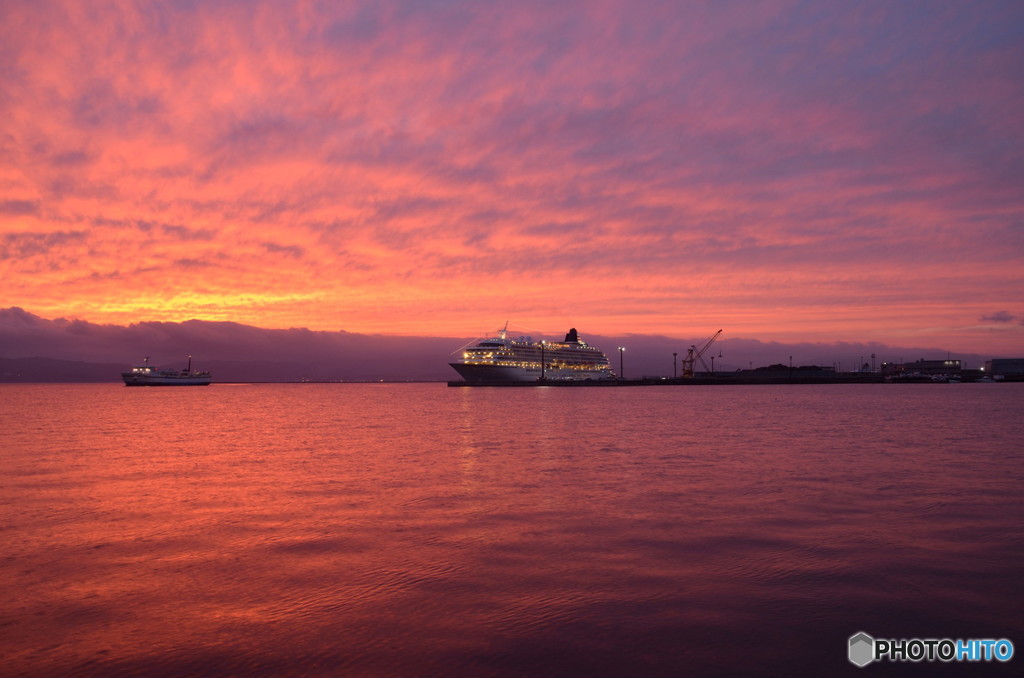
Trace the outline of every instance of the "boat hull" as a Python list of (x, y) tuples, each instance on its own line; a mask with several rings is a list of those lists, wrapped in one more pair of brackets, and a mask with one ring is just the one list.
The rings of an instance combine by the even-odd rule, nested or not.
[(126, 386), (206, 386), (210, 384), (212, 380), (210, 377), (182, 377), (178, 378), (162, 377), (149, 377), (136, 375), (128, 373), (122, 375), (124, 382)]
[[(543, 375), (540, 368), (497, 365), (454, 363), (448, 363), (465, 381), (478, 382), (526, 382), (539, 381)], [(579, 381), (603, 379), (611, 378), (607, 371), (591, 370), (565, 370), (546, 368), (543, 374), (544, 380), (557, 381)]]

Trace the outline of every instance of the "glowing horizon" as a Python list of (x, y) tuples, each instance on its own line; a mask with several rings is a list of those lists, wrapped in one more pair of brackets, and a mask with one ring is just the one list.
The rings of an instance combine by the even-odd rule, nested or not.
[(85, 8), (75, 3), (9, 2), (0, 11), (0, 60), (7, 92), (0, 96), (0, 272), (0, 308), (16, 306), (48, 318), (67, 317), (117, 325), (141, 321), (228, 320), (259, 326), (409, 335), (470, 336), (510, 319), (523, 325), (607, 335), (629, 333), (701, 337), (723, 326), (730, 335), (777, 341), (909, 342), (1006, 355), (1024, 352), (1024, 98), (1023, 8), (994, 1), (937, 11), (929, 6), (820, 3), (812, 13), (797, 3), (651, 5), (619, 2), (488, 4), (472, 3), (122, 3)]

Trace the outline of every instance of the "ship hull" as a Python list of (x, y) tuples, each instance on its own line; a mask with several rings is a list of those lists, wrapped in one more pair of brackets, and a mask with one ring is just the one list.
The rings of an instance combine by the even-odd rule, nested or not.
[(208, 386), (212, 381), (210, 377), (185, 377), (179, 378), (157, 377), (147, 377), (135, 375), (129, 373), (122, 376), (126, 386)]
[[(540, 368), (496, 365), (456, 363), (448, 363), (465, 381), (478, 382), (528, 382), (537, 381), (542, 378), (542, 372)], [(548, 368), (543, 371), (543, 379), (554, 381), (580, 381), (610, 378), (607, 371), (591, 370), (563, 370)]]

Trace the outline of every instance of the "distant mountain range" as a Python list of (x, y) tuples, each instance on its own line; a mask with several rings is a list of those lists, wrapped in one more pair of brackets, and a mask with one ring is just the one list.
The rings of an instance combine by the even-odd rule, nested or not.
[[(0, 309), (0, 382), (119, 382), (119, 373), (149, 355), (156, 365), (183, 368), (191, 354), (194, 368), (212, 371), (216, 381), (441, 381), (459, 378), (448, 364), (472, 338), (416, 337), (359, 334), (342, 331), (313, 331), (305, 328), (265, 329), (236, 323), (191, 320), (179, 323), (143, 322), (122, 326), (63, 319), (48, 320), (17, 307)], [(945, 349), (893, 347), (870, 343), (786, 344), (728, 337), (727, 331), (706, 355), (706, 362), (721, 372), (773, 364), (815, 365), (826, 365), (849, 371), (864, 363), (896, 362), (947, 358)], [(702, 343), (707, 337), (680, 338), (652, 335), (592, 336), (581, 326), (579, 337), (605, 351), (617, 372), (621, 363), (615, 347), (626, 346), (623, 358), (626, 377), (673, 375), (673, 352), (680, 361), (689, 346)], [(967, 367), (979, 367), (989, 356), (954, 354)], [(543, 337), (560, 340), (561, 336)]]

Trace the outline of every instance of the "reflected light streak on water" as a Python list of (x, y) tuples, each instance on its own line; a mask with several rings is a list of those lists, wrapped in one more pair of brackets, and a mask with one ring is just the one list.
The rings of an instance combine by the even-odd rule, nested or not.
[[(1024, 547), (1023, 384), (675, 387), (604, 389), (450, 389), (434, 384), (405, 385), (216, 385), (201, 389), (132, 389), (111, 385), (1, 385), (3, 450), (0, 654), (7, 673), (30, 675), (342, 675), (819, 675), (847, 670), (845, 639), (861, 629), (877, 637), (1007, 637), (1024, 648), (1019, 578)], [(874, 674), (909, 670), (897, 664), (870, 666)], [(963, 666), (927, 666), (947, 673)]]

